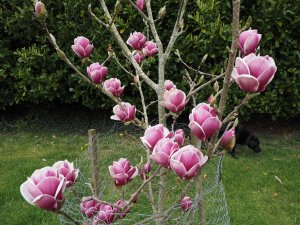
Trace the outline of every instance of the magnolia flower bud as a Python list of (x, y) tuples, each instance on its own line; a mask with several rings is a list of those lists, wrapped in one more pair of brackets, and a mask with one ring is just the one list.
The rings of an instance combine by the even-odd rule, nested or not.
[(132, 201), (133, 203), (137, 203), (139, 200), (139, 194), (135, 193), (134, 193), (130, 196), (133, 197)]
[(41, 18), (45, 17), (46, 15), (47, 17), (47, 11), (44, 4), (40, 1), (36, 1), (34, 5), (35, 9), (35, 13), (36, 17)]
[(161, 8), (160, 8), (159, 12), (158, 15), (159, 13), (159, 18), (163, 18), (166, 14), (166, 6), (165, 6)]
[(143, 0), (138, 0), (136, 1), (136, 5), (142, 12), (144, 10), (145, 6), (145, 1)]
[(191, 197), (188, 196), (184, 197), (181, 201), (181, 208), (183, 211), (187, 211), (192, 205), (193, 203), (190, 198)]
[(212, 94), (211, 94), (208, 99), (208, 104), (209, 102), (210, 106), (213, 106), (216, 102), (216, 97)]

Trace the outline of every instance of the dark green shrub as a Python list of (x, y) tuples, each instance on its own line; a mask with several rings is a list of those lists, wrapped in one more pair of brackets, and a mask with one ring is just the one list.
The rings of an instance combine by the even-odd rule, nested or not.
[[(0, 58), (1, 62), (0, 73), (0, 109), (4, 109), (11, 105), (49, 102), (54, 101), (69, 103), (78, 102), (91, 108), (110, 108), (113, 104), (96, 90), (85, 83), (57, 57), (55, 52), (48, 42), (38, 22), (33, 15), (33, 6), (31, 2), (22, 2), (15, 0), (2, 0), (2, 5), (0, 17), (0, 28), (1, 36), (0, 45), (1, 49)], [(275, 59), (278, 69), (274, 79), (264, 92), (242, 111), (241, 115), (248, 115), (254, 113), (271, 115), (275, 118), (282, 117), (287, 118), (299, 115), (300, 99), (298, 92), (300, 84), (299, 53), (299, 15), (300, 1), (293, 2), (286, 0), (271, 0), (267, 1), (242, 1), (241, 18), (243, 25), (249, 16), (253, 17), (252, 28), (257, 28), (263, 35), (260, 54), (269, 54)], [(231, 12), (229, 3), (225, 1), (198, 1), (189, 3), (185, 23), (188, 31), (181, 36), (176, 45), (185, 60), (195, 68), (207, 52), (208, 56), (206, 63), (201, 70), (217, 74), (222, 71), (224, 61), (227, 57), (226, 46), (230, 45), (231, 34), (230, 30)], [(56, 37), (58, 43), (72, 61), (76, 62), (81, 71), (85, 73), (85, 67), (73, 53), (70, 47), (75, 37), (82, 35), (87, 37), (94, 42), (95, 49), (92, 60), (102, 62), (106, 57), (106, 52), (109, 45), (113, 46), (120, 56), (118, 49), (106, 30), (90, 19), (87, 10), (87, 4), (98, 5), (98, 1), (69, 0), (63, 1), (48, 0), (45, 4), (49, 13), (48, 25), (50, 30)], [(142, 21), (133, 8), (127, 6), (123, 3), (121, 17), (117, 18), (118, 28), (126, 39), (133, 30), (146, 32)], [(153, 11), (157, 13), (161, 6), (167, 5), (167, 15), (158, 24), (158, 30), (165, 45), (171, 33), (171, 26), (177, 14), (178, 2), (173, 0), (167, 1), (154, 1)], [(109, 64), (109, 77), (118, 76), (126, 86), (125, 100), (134, 102), (138, 93), (130, 84), (131, 80), (117, 66), (112, 60)], [(167, 78), (175, 81), (181, 89), (187, 85), (182, 78), (184, 72), (184, 67), (174, 55), (167, 65)], [(229, 105), (236, 104), (244, 94), (233, 84)], [(155, 77), (156, 58), (144, 66), (153, 68), (150, 77)], [(198, 101), (203, 101), (212, 90), (208, 88), (198, 96)], [(103, 12), (95, 6), (94, 11), (101, 16)], [(145, 92), (148, 102), (153, 93)], [(114, 1), (109, 1), (110, 7), (114, 5)]]

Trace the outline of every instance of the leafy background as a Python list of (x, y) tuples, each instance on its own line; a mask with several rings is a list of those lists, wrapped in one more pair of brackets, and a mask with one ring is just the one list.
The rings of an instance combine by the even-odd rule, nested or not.
[[(112, 103), (96, 90), (85, 83), (57, 57), (55, 52), (49, 44), (40, 25), (33, 15), (33, 5), (31, 1), (1, 0), (2, 6), (0, 10), (0, 31), (1, 35), (0, 46), (0, 109), (5, 110), (12, 106), (25, 105), (67, 103), (78, 103), (93, 109), (111, 109)], [(296, 117), (300, 111), (300, 97), (298, 93), (300, 86), (300, 67), (299, 63), (300, 53), (299, 37), (300, 19), (300, 0), (293, 1), (285, 0), (273, 0), (259, 1), (250, 0), (242, 1), (241, 16), (241, 25), (244, 25), (249, 16), (253, 17), (251, 27), (256, 29), (263, 34), (260, 52), (263, 56), (267, 54), (274, 58), (278, 69), (274, 79), (262, 94), (241, 111), (244, 118), (255, 115), (266, 115), (275, 119)], [(197, 0), (189, 3), (185, 20), (185, 27), (188, 31), (180, 37), (174, 49), (178, 49), (186, 62), (192, 66), (197, 67), (203, 56), (208, 53), (207, 59), (201, 70), (216, 74), (220, 73), (224, 65), (224, 61), (227, 57), (226, 46), (230, 45), (231, 34), (230, 30), (231, 4), (226, 1), (203, 1)], [(46, 0), (45, 4), (49, 13), (49, 17), (47, 21), (50, 31), (56, 36), (57, 42), (70, 58), (84, 73), (85, 67), (73, 54), (70, 47), (77, 36), (85, 36), (92, 40), (95, 48), (92, 60), (101, 62), (107, 57), (107, 49), (110, 44), (121, 59), (122, 55), (105, 29), (92, 21), (87, 11), (87, 7), (90, 2), (95, 12), (99, 17), (103, 15), (97, 1), (70, 0), (62, 1)], [(146, 32), (144, 23), (134, 9), (124, 3), (120, 16), (115, 19), (124, 40), (128, 37), (131, 32), (136, 30)], [(167, 14), (163, 19), (157, 22), (159, 32), (165, 45), (170, 35), (172, 24), (177, 14), (178, 2), (174, 0), (154, 1), (153, 10), (157, 16), (158, 10), (166, 4)], [(175, 81), (178, 87), (186, 90), (187, 86), (182, 77), (184, 73), (184, 67), (173, 54), (168, 64), (166, 74), (167, 78)], [(131, 81), (111, 60), (109, 64), (109, 77), (118, 77), (126, 86), (125, 100), (135, 102), (138, 91), (130, 85)], [(228, 106), (236, 105), (244, 94), (233, 84)], [(157, 68), (156, 59), (152, 59), (145, 63), (145, 69), (151, 68), (150, 77), (155, 80)], [(198, 101), (204, 101), (212, 91), (208, 88), (199, 94)], [(147, 101), (151, 101), (152, 91), (146, 90)], [(114, 1), (107, 1), (112, 10), (114, 5)]]

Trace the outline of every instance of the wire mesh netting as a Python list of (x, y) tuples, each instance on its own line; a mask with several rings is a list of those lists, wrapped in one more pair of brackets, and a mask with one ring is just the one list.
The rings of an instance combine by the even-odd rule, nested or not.
[[(136, 224), (154, 224), (159, 219), (161, 224), (184, 225), (201, 224), (225, 225), (230, 224), (225, 194), (221, 179), (222, 161), (222, 157), (216, 157), (204, 166), (200, 175), (190, 180), (180, 180), (177, 175), (171, 171), (164, 174), (166, 177), (166, 190), (164, 194), (164, 211), (158, 218), (153, 215), (152, 210), (157, 208), (156, 202), (159, 185), (159, 177), (155, 177), (151, 182), (151, 187), (153, 194), (153, 199), (149, 192), (148, 186), (138, 195), (138, 202), (132, 205), (128, 214), (122, 219), (115, 220), (113, 224), (131, 225)], [(100, 178), (99, 186), (100, 188), (99, 199), (109, 202), (114, 203), (121, 199), (128, 200), (141, 184), (143, 182), (140, 177), (136, 177), (129, 183), (121, 188), (115, 186), (113, 178), (109, 174), (108, 168), (112, 163), (113, 160), (118, 161), (121, 157), (129, 159), (132, 165), (136, 165), (140, 163), (142, 157), (145, 164), (146, 156), (146, 151), (139, 138), (143, 135), (143, 131), (127, 126), (125, 131), (122, 126), (117, 124), (109, 131), (97, 135), (97, 149), (99, 162)], [(85, 150), (75, 162), (76, 167), (80, 169), (80, 174), (76, 183), (72, 188), (66, 190), (65, 194), (66, 200), (63, 209), (66, 212), (82, 224), (91, 225), (93, 220), (85, 217), (80, 211), (80, 204), (83, 197), (88, 196), (92, 196), (90, 170), (91, 154)], [(180, 203), (183, 192), (190, 197), (193, 203), (191, 207), (186, 211), (182, 211)], [(74, 224), (64, 217), (60, 216), (60, 223), (62, 224)], [(156, 170), (157, 166), (152, 164), (152, 173)], [(181, 126), (180, 128), (186, 129)]]

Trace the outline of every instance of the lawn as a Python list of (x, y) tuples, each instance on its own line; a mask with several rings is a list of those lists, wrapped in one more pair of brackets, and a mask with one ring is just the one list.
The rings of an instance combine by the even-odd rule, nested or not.
[[(223, 165), (223, 179), (232, 225), (300, 225), (300, 175), (299, 171), (300, 147), (300, 132), (289, 134), (281, 135), (275, 134), (259, 134), (261, 141), (262, 153), (258, 155), (243, 146), (239, 146), (237, 152), (238, 160), (226, 155)], [(6, 225), (40, 225), (44, 224), (53, 225), (59, 224), (56, 215), (45, 212), (30, 205), (20, 196), (19, 187), (34, 170), (52, 164), (58, 160), (80, 161), (87, 144), (87, 135), (53, 131), (31, 131), (7, 132), (0, 133), (0, 212), (1, 224)], [(102, 161), (106, 168), (112, 160), (116, 160), (123, 155), (124, 149), (128, 148), (128, 139), (118, 134), (115, 138), (122, 144), (115, 145), (111, 142), (104, 147), (111, 150), (101, 154)], [(131, 149), (128, 158), (137, 163), (139, 159), (138, 155)]]

